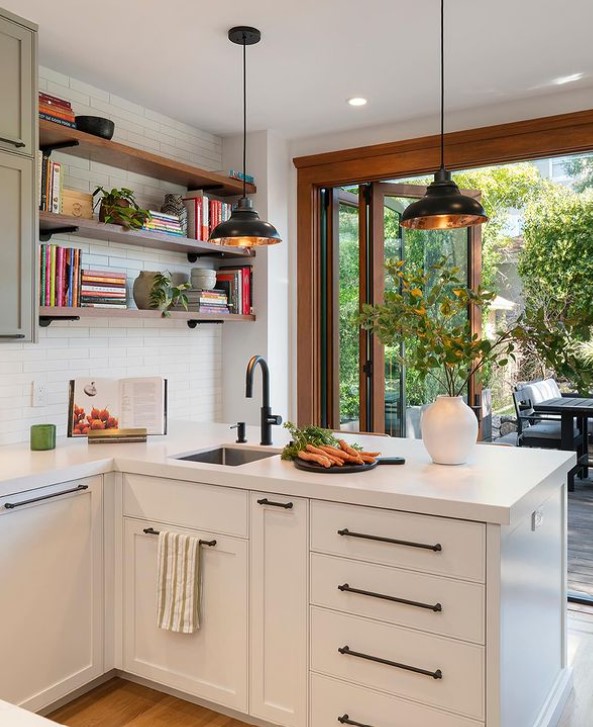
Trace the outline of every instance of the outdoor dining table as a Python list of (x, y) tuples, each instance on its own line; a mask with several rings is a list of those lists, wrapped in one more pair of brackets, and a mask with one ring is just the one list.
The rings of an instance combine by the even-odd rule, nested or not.
[[(536, 413), (561, 415), (561, 449), (565, 450), (576, 451), (580, 458), (588, 454), (588, 419), (593, 417), (593, 398), (564, 397), (545, 400), (541, 402), (532, 404), (533, 409)], [(575, 418), (577, 419), (578, 429), (583, 435), (583, 441), (579, 447), (575, 446), (574, 435), (575, 430), (574, 425)]]

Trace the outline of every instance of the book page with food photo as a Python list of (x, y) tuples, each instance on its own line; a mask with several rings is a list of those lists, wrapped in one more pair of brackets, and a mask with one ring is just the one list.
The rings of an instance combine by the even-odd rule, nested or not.
[(148, 377), (113, 379), (88, 377), (70, 380), (68, 431), (68, 437), (89, 436), (89, 432), (105, 431), (113, 434), (139, 428), (146, 430), (146, 434), (165, 434), (167, 426), (167, 380), (160, 377)]

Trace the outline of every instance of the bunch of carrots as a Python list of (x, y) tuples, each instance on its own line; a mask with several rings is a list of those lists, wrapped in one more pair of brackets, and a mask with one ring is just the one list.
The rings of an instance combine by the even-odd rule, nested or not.
[(374, 463), (381, 452), (369, 452), (357, 450), (349, 445), (342, 438), (338, 442), (339, 446), (323, 445), (316, 446), (312, 444), (307, 444), (305, 449), (299, 451), (297, 455), (299, 459), (316, 463), (326, 468), (357, 464), (361, 465)]

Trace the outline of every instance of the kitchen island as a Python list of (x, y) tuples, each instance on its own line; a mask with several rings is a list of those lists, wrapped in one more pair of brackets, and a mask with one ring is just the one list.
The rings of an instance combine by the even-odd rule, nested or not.
[[(181, 693), (244, 719), (296, 727), (359, 723), (376, 727), (541, 727), (553, 725), (570, 685), (565, 646), (566, 473), (574, 463), (574, 454), (549, 450), (529, 450), (479, 445), (467, 466), (449, 467), (432, 464), (420, 441), (358, 436), (346, 437), (385, 454), (405, 456), (406, 464), (350, 474), (308, 473), (274, 456), (236, 467), (183, 461), (177, 457), (229, 443), (235, 447), (226, 425), (177, 423), (168, 435), (143, 444), (89, 446), (84, 440), (61, 440), (53, 452), (30, 452), (26, 445), (0, 449), (0, 574), (9, 587), (0, 604), (1, 623), (14, 623), (36, 613), (28, 603), (43, 580), (43, 604), (55, 623), (55, 632), (33, 634), (25, 627), (6, 633), (9, 653), (18, 652), (17, 663), (0, 665), (0, 697), (38, 711), (116, 670), (125, 675)], [(157, 532), (167, 529), (192, 533), (217, 546), (203, 548), (202, 626), (190, 636), (157, 629), (155, 613)], [(37, 666), (34, 655), (44, 648), (53, 654), (54, 672)], [(280, 449), (288, 434), (278, 428), (273, 434)], [(258, 442), (258, 431), (249, 427), (248, 440)]]

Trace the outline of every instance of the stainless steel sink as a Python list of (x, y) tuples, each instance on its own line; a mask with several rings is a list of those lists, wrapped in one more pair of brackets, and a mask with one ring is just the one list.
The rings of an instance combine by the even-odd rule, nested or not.
[(265, 451), (253, 449), (248, 449), (222, 446), (218, 448), (186, 455), (175, 457), (177, 459), (187, 461), (230, 466), (238, 466), (274, 456), (279, 453), (275, 451)]

